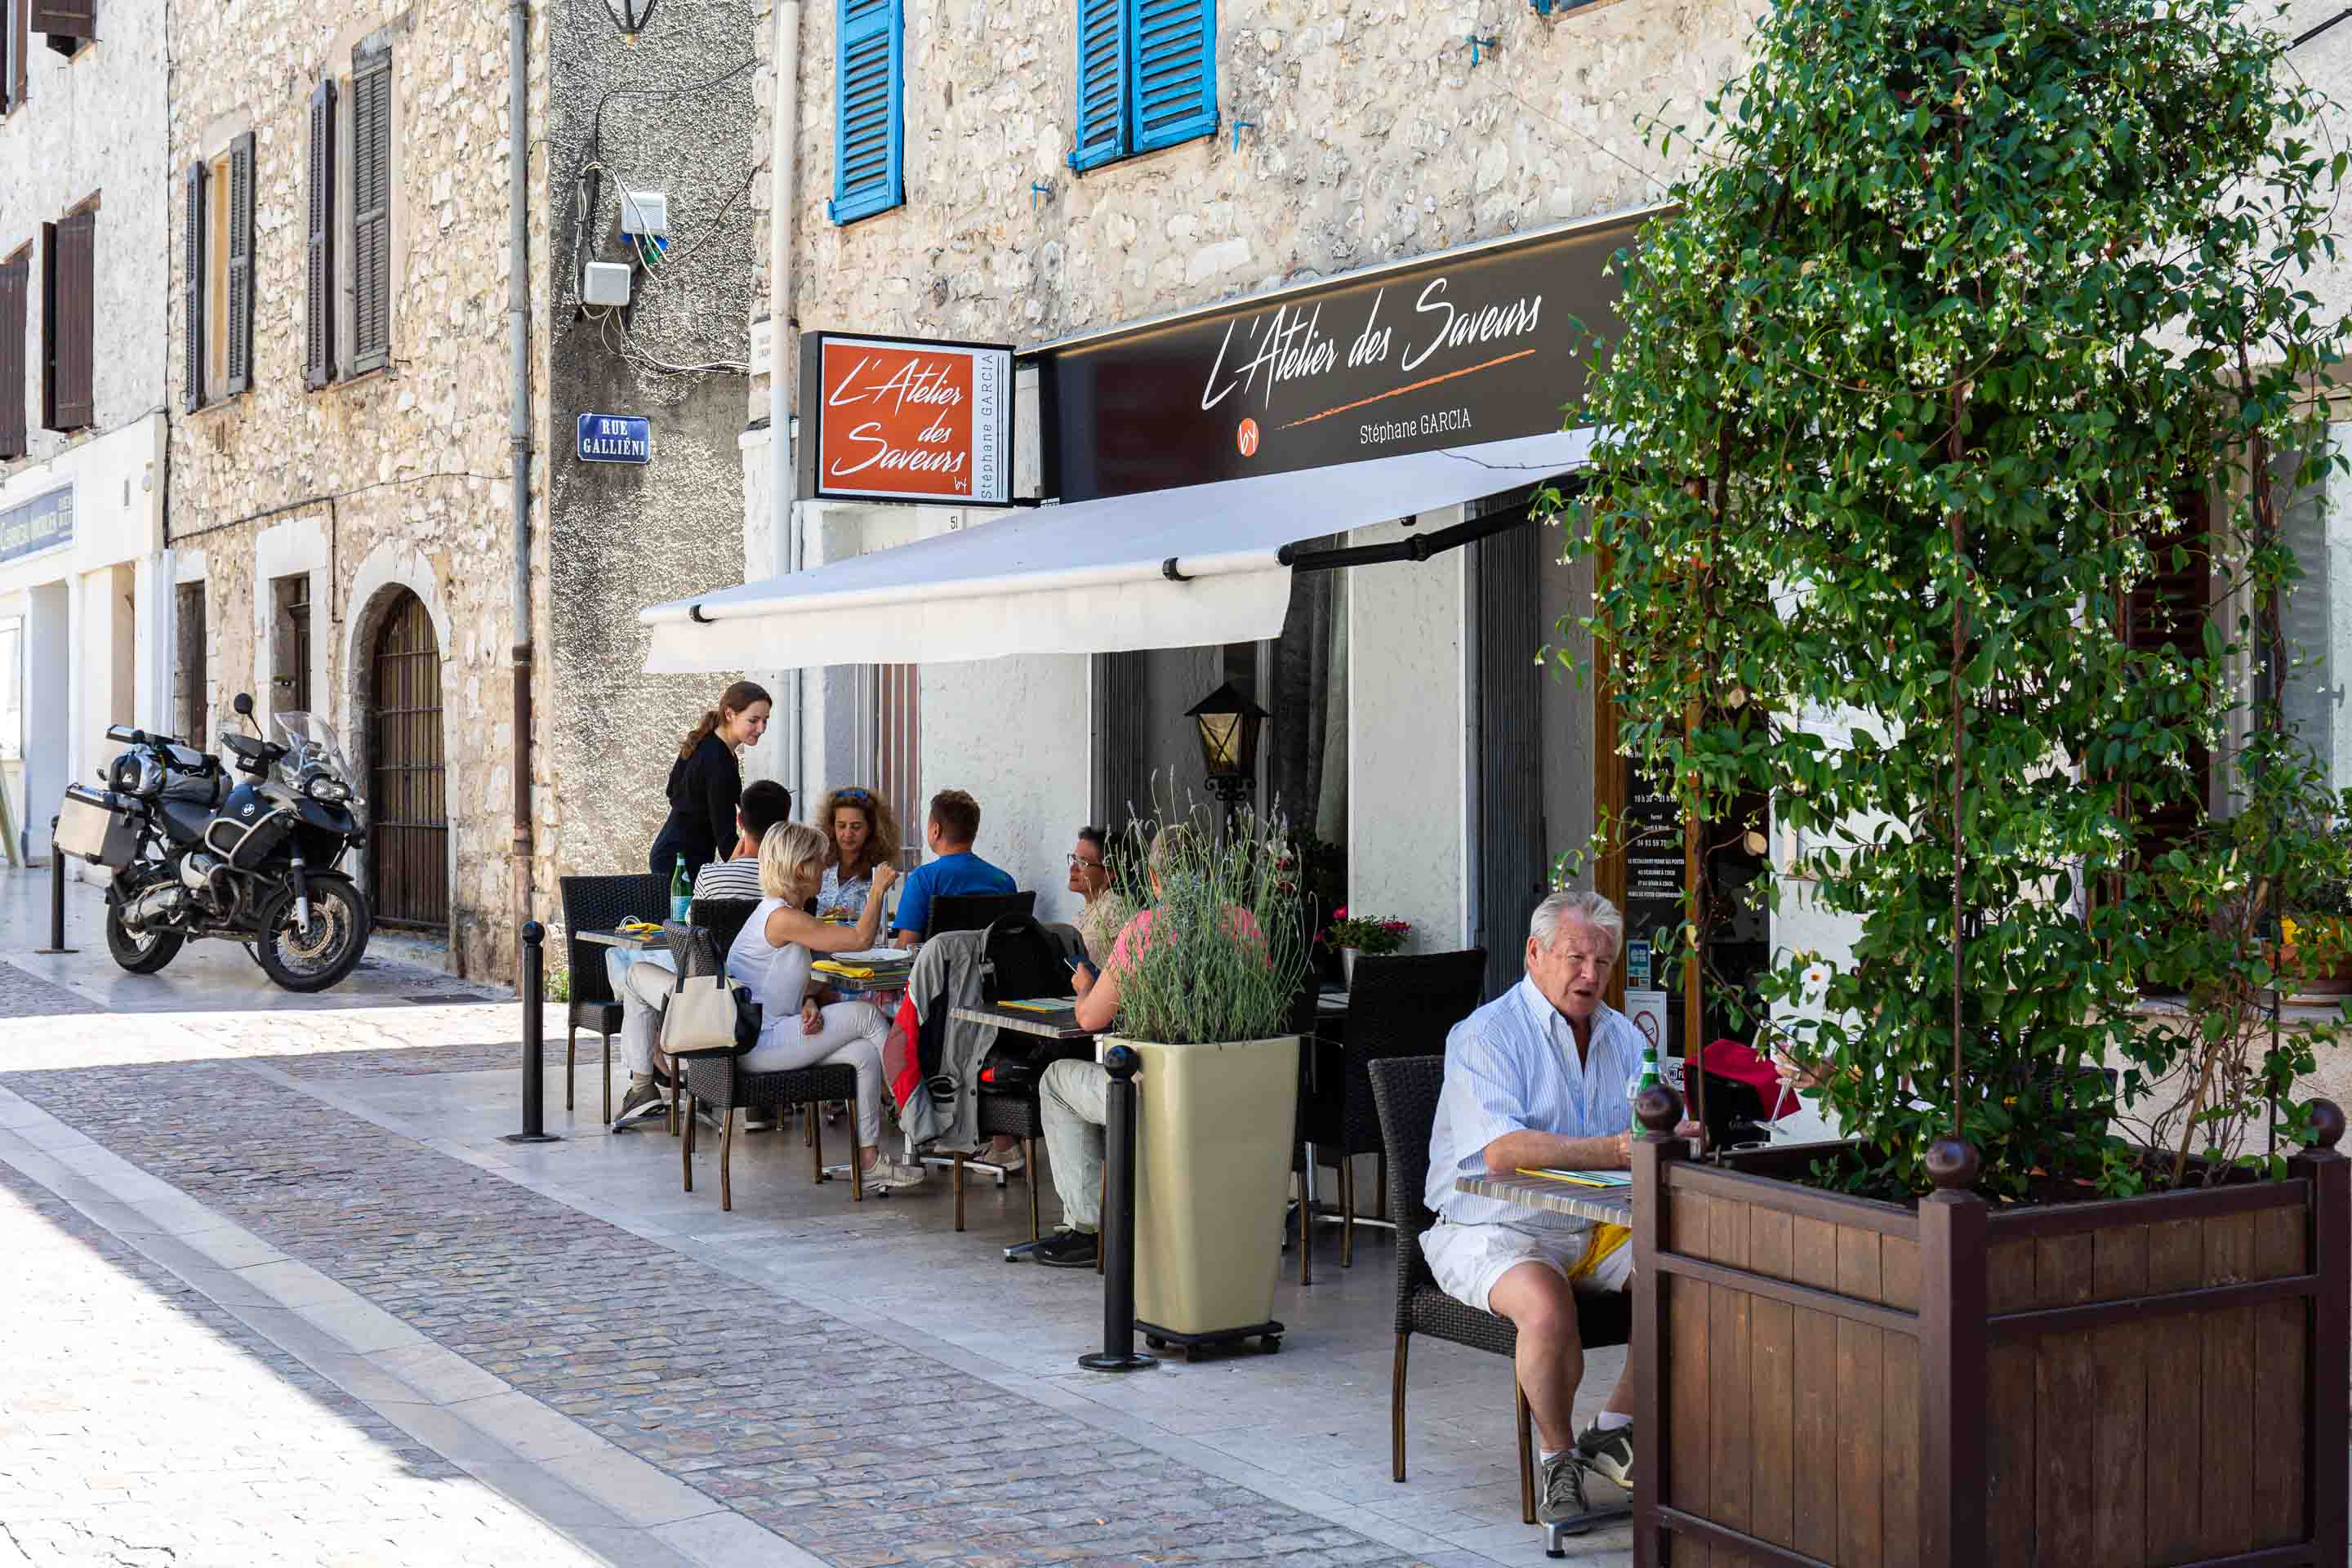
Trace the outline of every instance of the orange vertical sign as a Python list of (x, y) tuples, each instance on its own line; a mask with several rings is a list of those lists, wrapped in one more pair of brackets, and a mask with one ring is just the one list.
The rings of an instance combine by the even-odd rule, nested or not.
[(1009, 478), (1010, 354), (1006, 350), (829, 337), (820, 346), (817, 494), (1003, 505)]

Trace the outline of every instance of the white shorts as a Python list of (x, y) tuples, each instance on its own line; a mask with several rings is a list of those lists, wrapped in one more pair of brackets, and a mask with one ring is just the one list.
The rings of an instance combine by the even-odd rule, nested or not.
[(1510, 1268), (1530, 1261), (1552, 1268), (1578, 1290), (1597, 1293), (1622, 1291), (1629, 1286), (1634, 1270), (1630, 1232), (1623, 1227), (1605, 1225), (1534, 1231), (1501, 1224), (1461, 1225), (1441, 1219), (1420, 1237), (1420, 1247), (1439, 1286), (1449, 1295), (1482, 1310), (1492, 1310), (1488, 1299), (1493, 1287)]

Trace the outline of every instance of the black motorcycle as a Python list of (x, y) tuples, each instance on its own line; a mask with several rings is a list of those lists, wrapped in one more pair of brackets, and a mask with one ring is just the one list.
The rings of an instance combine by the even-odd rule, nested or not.
[[(129, 747), (104, 773), (105, 788), (69, 784), (56, 835), (58, 847), (114, 872), (108, 892), (107, 940), (110, 955), (127, 972), (160, 971), (190, 939), (218, 938), (244, 943), (275, 984), (294, 992), (316, 992), (334, 985), (357, 966), (372, 933), (373, 914), (361, 889), (339, 868), (344, 857), (366, 839), (352, 774), (331, 726), (309, 714), (290, 711), (275, 719), (284, 743), (233, 733), (222, 738), (244, 780), (233, 783), (219, 758), (168, 737), (122, 726), (109, 728), (107, 737)], [(239, 693), (234, 710), (251, 724), (253, 700)]]

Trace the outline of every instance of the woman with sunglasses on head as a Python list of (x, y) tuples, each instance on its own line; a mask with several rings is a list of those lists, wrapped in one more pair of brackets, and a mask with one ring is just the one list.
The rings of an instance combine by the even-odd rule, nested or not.
[(820, 800), (814, 822), (829, 839), (831, 856), (816, 899), (820, 916), (835, 915), (853, 921), (862, 917), (872, 891), (874, 870), (880, 866), (895, 866), (900, 849), (900, 831), (887, 802), (877, 794), (862, 787), (847, 786), (832, 790)]

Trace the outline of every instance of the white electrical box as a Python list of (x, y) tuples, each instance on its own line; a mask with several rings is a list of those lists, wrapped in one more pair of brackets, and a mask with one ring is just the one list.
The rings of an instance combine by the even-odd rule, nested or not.
[(632, 268), (627, 264), (610, 262), (589, 262), (585, 268), (582, 295), (583, 304), (602, 307), (626, 307), (630, 301)]
[(651, 191), (623, 191), (620, 195), (621, 232), (625, 235), (644, 235), (651, 237), (667, 237), (669, 230), (666, 193)]

